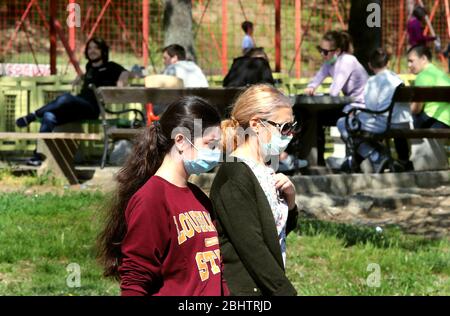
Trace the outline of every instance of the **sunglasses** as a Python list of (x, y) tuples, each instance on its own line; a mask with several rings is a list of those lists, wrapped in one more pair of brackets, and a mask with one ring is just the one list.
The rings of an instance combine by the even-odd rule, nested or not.
[(287, 122), (282, 124), (278, 123), (268, 120), (260, 120), (266, 122), (271, 125), (277, 128), (281, 135), (285, 136), (289, 136), (295, 134), (299, 129), (297, 125), (297, 122), (292, 122), (294, 123)]
[(318, 46), (316, 47), (320, 54), (324, 56), (328, 56), (329, 53), (332, 52), (336, 51), (336, 49), (330, 50), (323, 49), (322, 47)]

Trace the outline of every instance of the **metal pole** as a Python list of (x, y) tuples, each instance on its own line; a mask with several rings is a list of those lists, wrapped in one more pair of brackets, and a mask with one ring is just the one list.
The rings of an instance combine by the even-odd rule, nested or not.
[(295, 47), (298, 48), (298, 52), (295, 57), (296, 78), (300, 78), (301, 76), (301, 62), (302, 56), (301, 51), (302, 29), (301, 31), (302, 14), (301, 16), (302, 5), (301, 0), (296, 0), (295, 3)]
[(275, 0), (275, 72), (280, 72), (281, 70), (281, 0)]
[(446, 15), (447, 27), (448, 35), (450, 38), (450, 10), (449, 1), (447, 0), (445, 0), (445, 7)]
[(55, 19), (53, 24), (54, 28), (60, 39), (68, 55), (70, 61), (74, 67), (78, 75), (82, 75), (83, 73), (76, 58), (74, 51), (70, 48), (70, 45), (64, 34), (63, 29), (61, 25), (57, 19)]
[[(75, 25), (71, 25), (73, 26), (69, 27), (69, 46), (72, 51), (75, 51), (76, 45), (76, 30)], [(69, 0), (69, 3), (73, 5), (74, 4), (76, 3), (76, 0)]]
[(397, 57), (397, 73), (401, 73), (401, 60), (402, 52), (401, 52), (403, 44), (401, 39), (400, 38), (401, 34), (403, 34), (404, 30), (404, 18), (405, 4), (405, 0), (400, 0), (399, 11), (399, 19), (398, 38)]
[[(435, 0), (435, 2), (433, 6), (432, 10), (429, 17), (430, 23), (432, 22), (435, 16), (437, 9), (438, 9), (440, 0)], [(430, 30), (430, 28), (428, 24), (427, 24), (424, 31), (424, 35), (427, 35)]]
[(56, 66), (57, 62), (57, 34), (56, 30), (55, 21), (57, 13), (57, 1), (55, 0), (50, 0), (50, 35), (49, 33), (50, 41), (50, 71), (52, 75), (57, 74), (57, 70)]
[(111, 3), (112, 0), (107, 0), (107, 1), (103, 7), (100, 13), (97, 17), (96, 21), (93, 26), (89, 34), (88, 33), (87, 41), (89, 41), (93, 36), (98, 26), (106, 11), (106, 10)]
[(11, 48), (13, 43), (21, 27), (25, 20), (28, 15), (31, 8), (36, 1), (37, 0), (32, 0), (28, 3), (27, 7), (22, 16), (13, 33), (13, 34), (9, 40), (4, 51), (5, 55)]
[(227, 70), (227, 58), (228, 60), (227, 53), (228, 53), (227, 48), (227, 39), (228, 34), (227, 13), (228, 13), (227, 6), (227, 0), (222, 0), (222, 74), (226, 76)]
[(142, 27), (143, 37), (142, 49), (143, 55), (143, 66), (147, 68), (148, 62), (148, 57), (149, 51), (148, 53), (149, 37), (149, 5), (148, 0), (143, 0), (143, 17), (142, 15), (143, 21)]

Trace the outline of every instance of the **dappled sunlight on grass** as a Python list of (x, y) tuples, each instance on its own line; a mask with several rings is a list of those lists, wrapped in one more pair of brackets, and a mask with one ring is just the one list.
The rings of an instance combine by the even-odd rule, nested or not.
[[(291, 233), (288, 238), (287, 274), (300, 295), (450, 295), (450, 243), (448, 239), (435, 240), (404, 234), (398, 227), (389, 227), (377, 233), (375, 228), (302, 219), (296, 232)], [(101, 269), (95, 261), (95, 239), (100, 227), (100, 212), (108, 199), (107, 195), (97, 192), (66, 192), (62, 194), (42, 194), (0, 193), (0, 239), (2, 243), (0, 254), (0, 295), (119, 295), (118, 282), (103, 278)], [(81, 274), (81, 287), (73, 288), (66, 285), (69, 273), (66, 269), (71, 262), (79, 265)], [(379, 287), (368, 286), (368, 279), (375, 271), (368, 269), (370, 264), (379, 265), (380, 281)]]
[[(99, 214), (106, 197), (103, 193), (66, 193), (63, 197), (50, 194), (41, 194), (28, 196), (17, 193), (0, 194), (0, 240), (2, 240), (2, 250), (0, 254), (0, 295), (115, 295), (119, 293), (117, 283), (103, 278), (101, 268), (96, 264), (94, 244), (99, 228)], [(71, 263), (77, 263), (81, 269), (81, 288), (72, 288), (67, 286), (66, 281), (69, 274), (66, 268)], [(23, 262), (27, 263), (26, 267), (31, 267), (24, 274)]]
[[(397, 227), (386, 228), (380, 233), (369, 227), (364, 227), (311, 220), (300, 220), (299, 225), (299, 230), (288, 237), (288, 252), (287, 275), (292, 280), (300, 295), (450, 295), (450, 284), (448, 278), (450, 274), (450, 243), (449, 239), (432, 240), (417, 236), (403, 234)], [(379, 286), (374, 286), (370, 282), (369, 277), (374, 275), (373, 265), (379, 266)]]

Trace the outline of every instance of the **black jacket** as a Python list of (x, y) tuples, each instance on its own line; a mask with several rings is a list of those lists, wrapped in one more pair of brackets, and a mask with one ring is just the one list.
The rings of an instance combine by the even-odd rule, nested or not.
[[(272, 211), (268, 201), (257, 179), (249, 167), (241, 162), (230, 162), (222, 164), (215, 178), (211, 188), (210, 197), (213, 203), (213, 209), (212, 216), (216, 221), (224, 267), (224, 277), (232, 295), (241, 295), (245, 296), (256, 295), (297, 295), (296, 291), (290, 281), (286, 278), (278, 235)], [(289, 212), (287, 227), (287, 233), (295, 228), (297, 220), (297, 208)]]
[(264, 58), (256, 57), (248, 57), (245, 56), (234, 59), (233, 63), (228, 73), (224, 79), (223, 83), (223, 87), (241, 87), (254, 84), (263, 83), (274, 84), (275, 82), (273, 78), (271, 69), (269, 63)]

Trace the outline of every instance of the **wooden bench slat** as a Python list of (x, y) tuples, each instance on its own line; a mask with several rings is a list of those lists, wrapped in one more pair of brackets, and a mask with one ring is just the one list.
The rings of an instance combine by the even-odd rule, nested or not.
[(450, 102), (450, 86), (444, 86), (442, 87), (404, 87), (398, 88), (395, 94), (394, 101), (397, 102)]
[[(443, 86), (439, 87), (398, 87), (394, 95), (392, 103), (388, 109), (386, 109), (386, 113), (393, 110), (393, 105), (398, 102), (406, 103), (413, 102), (450, 102), (450, 86)], [(371, 137), (378, 139), (394, 138), (399, 137), (412, 139), (429, 138), (439, 138), (441, 139), (450, 138), (450, 129), (434, 129), (429, 128), (425, 129), (415, 129), (411, 130), (407, 129), (391, 129), (387, 132), (382, 134), (369, 133), (362, 131), (362, 136)]]
[(241, 88), (188, 88), (180, 89), (158, 88), (149, 88), (129, 87), (125, 88), (109, 87), (99, 87), (97, 89), (102, 98), (104, 103), (142, 103), (144, 104), (150, 102), (154, 104), (159, 104), (163, 105), (171, 103), (183, 96), (188, 96), (192, 95), (199, 96), (207, 100), (214, 105), (228, 106), (242, 90)]
[(142, 128), (137, 129), (125, 128), (112, 128), (108, 129), (108, 136), (114, 139), (131, 139), (141, 132)]
[(388, 137), (392, 138), (394, 137), (415, 138), (450, 138), (450, 129), (420, 129), (406, 130), (394, 129), (386, 133), (384, 137)]
[(102, 140), (102, 136), (99, 134), (77, 133), (38, 133), (16, 132), (0, 132), (0, 139), (28, 140), (47, 139), (61, 139), (84, 140)]

